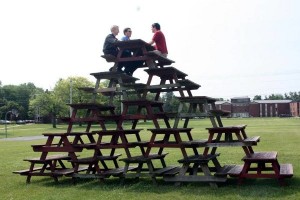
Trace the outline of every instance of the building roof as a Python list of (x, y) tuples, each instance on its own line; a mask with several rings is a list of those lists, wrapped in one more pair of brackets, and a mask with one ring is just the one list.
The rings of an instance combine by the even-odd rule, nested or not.
[(255, 100), (252, 102), (263, 103), (289, 103), (293, 101), (291, 100)]
[(232, 104), (228, 101), (216, 101), (215, 103), (216, 105), (225, 104)]
[(249, 99), (249, 97), (247, 96), (243, 96), (241, 97), (234, 97), (230, 99)]

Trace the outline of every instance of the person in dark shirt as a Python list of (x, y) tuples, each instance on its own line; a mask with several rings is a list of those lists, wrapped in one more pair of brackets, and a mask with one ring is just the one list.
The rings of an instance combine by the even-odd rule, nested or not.
[(117, 25), (113, 25), (111, 28), (111, 34), (107, 35), (107, 37), (105, 39), (103, 47), (103, 51), (104, 55), (111, 54), (109, 55), (117, 56), (118, 52), (118, 48), (117, 47), (113, 45), (116, 41), (118, 41), (119, 40), (115, 37), (118, 35), (119, 31), (119, 27)]

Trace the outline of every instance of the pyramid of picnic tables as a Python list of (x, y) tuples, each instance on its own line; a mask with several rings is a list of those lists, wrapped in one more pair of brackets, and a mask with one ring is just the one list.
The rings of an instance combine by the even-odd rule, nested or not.
[[(215, 104), (216, 99), (205, 96), (193, 96), (192, 91), (199, 89), (200, 85), (186, 78), (187, 74), (171, 66), (173, 61), (156, 53), (151, 46), (141, 40), (116, 42), (120, 51), (117, 57), (110, 55), (103, 55), (106, 61), (113, 64), (110, 71), (91, 73), (96, 79), (95, 87), (87, 87), (79, 89), (92, 94), (91, 102), (67, 104), (72, 108), (72, 116), (63, 119), (68, 125), (67, 131), (63, 133), (43, 133), (47, 139), (46, 143), (41, 145), (32, 145), (33, 150), (40, 153), (40, 157), (24, 160), (30, 163), (30, 168), (13, 172), (26, 176), (28, 184), (33, 176), (49, 176), (58, 182), (58, 177), (63, 176), (71, 177), (75, 181), (79, 178), (92, 178), (105, 179), (111, 177), (119, 177), (122, 183), (128, 178), (150, 177), (153, 183), (157, 183), (157, 177), (163, 177), (163, 181), (172, 182), (178, 185), (184, 182), (206, 182), (215, 188), (219, 182), (226, 182), (229, 176), (238, 178), (239, 185), (246, 178), (276, 178), (283, 186), (285, 178), (293, 177), (293, 168), (291, 164), (279, 164), (277, 157), (277, 152), (255, 152), (253, 148), (260, 140), (259, 136), (247, 136), (245, 129), (247, 125), (223, 126), (221, 117), (230, 114), (226, 111), (218, 110)], [(217, 147), (240, 146), (245, 154), (242, 165), (221, 165), (218, 159)], [(193, 128), (189, 127), (189, 119), (209, 118), (213, 127), (207, 128), (208, 134), (206, 139), (194, 140), (192, 134)], [(176, 113), (168, 113), (164, 111), (164, 104), (160, 99), (160, 95), (166, 92), (177, 92), (180, 104)], [(118, 70), (119, 65), (129, 66), (131, 62), (137, 68), (144, 68), (149, 77), (146, 83), (137, 83), (139, 79)], [(168, 154), (165, 149), (175, 148), (181, 151), (182, 155), (177, 164), (168, 165), (166, 161)], [(153, 128), (145, 130), (138, 128), (140, 120), (153, 121)], [(115, 112), (114, 97), (122, 97), (122, 113)], [(74, 123), (85, 123), (87, 129), (83, 132), (72, 132)], [(108, 98), (108, 104), (102, 104), (99, 100), (100, 95)], [(123, 57), (123, 51), (132, 51), (132, 57)], [(92, 124), (99, 124), (99, 130), (91, 131)], [(108, 81), (107, 87), (101, 87), (101, 81)], [(152, 83), (154, 79), (159, 79), (159, 84)], [(125, 123), (130, 124), (129, 128), (124, 128)], [(66, 154), (57, 155), (58, 152)], [(139, 62), (138, 66), (133, 62)], [(84, 116), (79, 115), (84, 112)]]

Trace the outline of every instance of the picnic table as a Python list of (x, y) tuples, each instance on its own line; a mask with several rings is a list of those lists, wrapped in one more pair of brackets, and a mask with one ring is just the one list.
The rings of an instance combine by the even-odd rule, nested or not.
[[(26, 182), (30, 184), (31, 176), (48, 176), (53, 178), (57, 183), (58, 177), (74, 173), (74, 167), (65, 167), (67, 166), (65, 162), (71, 160), (76, 160), (77, 158), (76, 152), (81, 152), (83, 148), (79, 147), (74, 147), (71, 143), (68, 138), (68, 133), (45, 133), (43, 134), (47, 139), (46, 143), (42, 145), (32, 145), (33, 151), (36, 152), (41, 152), (40, 157), (24, 159), (24, 161), (30, 162), (30, 165), (29, 169), (14, 171), (14, 173), (22, 175), (27, 176)], [(86, 167), (82, 167), (77, 169), (77, 171), (83, 171), (87, 169)], [(57, 153), (57, 152), (65, 154), (58, 154), (52, 155), (53, 152)]]
[[(109, 55), (104, 55), (100, 56), (103, 57), (108, 62), (114, 62), (115, 64), (112, 70), (112, 71), (116, 71), (118, 65), (124, 63), (128, 62), (135, 63), (133, 62), (137, 62), (141, 63), (135, 67), (146, 67), (153, 68), (162, 67), (174, 63), (174, 61), (169, 59), (154, 51), (154, 47), (144, 41), (140, 39), (136, 39), (134, 40), (122, 41), (118, 41), (114, 44), (119, 50), (117, 56)], [(127, 52), (131, 52), (129, 57)]]

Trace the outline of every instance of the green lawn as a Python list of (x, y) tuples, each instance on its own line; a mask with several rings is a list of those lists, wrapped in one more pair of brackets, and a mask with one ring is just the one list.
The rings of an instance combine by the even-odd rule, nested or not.
[[(278, 199), (300, 199), (300, 180), (299, 176), (300, 172), (300, 144), (300, 118), (244, 118), (242, 119), (222, 119), (225, 126), (241, 124), (247, 124), (246, 133), (250, 136), (261, 136), (261, 139), (257, 146), (253, 146), (255, 151), (278, 151), (278, 158), (280, 163), (292, 163), (294, 168), (294, 178), (286, 180), (288, 186), (284, 187), (280, 187), (276, 180), (268, 179), (256, 179), (246, 180), (242, 186), (237, 186), (236, 179), (230, 178), (227, 183), (216, 189), (212, 188), (206, 183), (182, 184), (179, 188), (160, 179), (158, 186), (153, 186), (150, 179), (142, 179), (138, 182), (128, 180), (123, 186), (119, 184), (119, 179), (111, 178), (103, 182), (96, 180), (79, 180), (75, 186), (69, 178), (60, 178), (58, 183), (54, 183), (53, 179), (46, 177), (32, 177), (31, 184), (25, 184), (26, 177), (14, 174), (11, 172), (17, 170), (29, 168), (29, 163), (22, 160), (25, 158), (36, 157), (41, 154), (32, 151), (31, 144), (43, 144), (45, 139), (30, 141), (8, 141), (1, 139), (6, 137), (5, 133), (4, 126), (0, 125), (0, 165), (1, 169), (0, 174), (0, 199), (113, 199), (161, 199), (170, 199), (174, 200), (181, 199)], [(58, 125), (58, 129), (53, 129), (51, 125), (31, 125), (8, 125), (8, 137), (32, 136), (36, 136), (46, 132), (54, 133), (57, 132), (65, 132), (67, 125)], [(221, 154), (218, 158), (221, 164), (242, 164), (241, 159), (244, 155), (241, 147), (222, 147), (217, 150)], [(205, 127), (211, 127), (209, 120), (205, 119), (203, 120), (194, 120), (189, 123), (189, 126), (195, 128), (191, 131), (195, 139), (205, 139), (208, 135)], [(177, 164), (177, 160), (182, 156), (178, 149), (165, 149), (169, 154), (166, 159), (168, 165), (172, 165)], [(154, 127), (151, 122), (137, 124), (139, 128), (143, 128), (142, 137), (148, 140), (150, 133), (145, 129)], [(84, 128), (76, 125), (73, 131), (80, 131)], [(85, 150), (82, 154), (89, 154)]]

